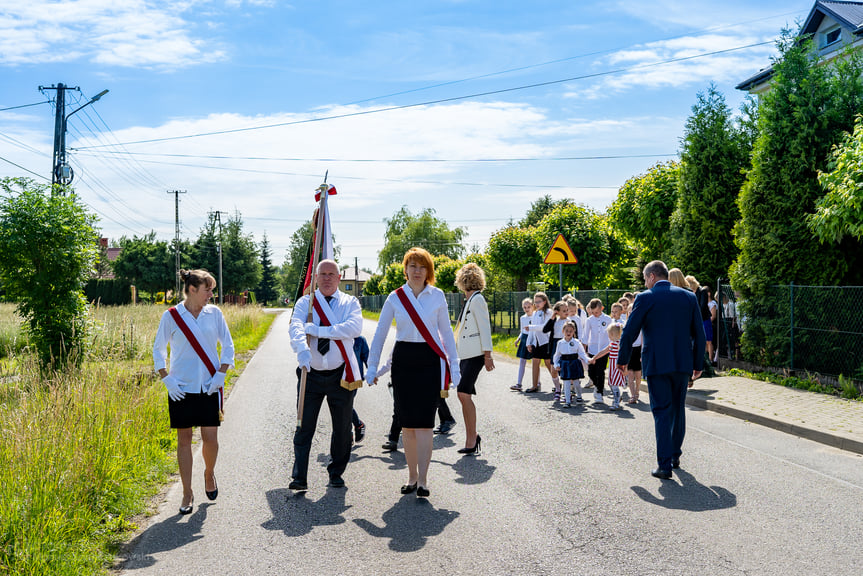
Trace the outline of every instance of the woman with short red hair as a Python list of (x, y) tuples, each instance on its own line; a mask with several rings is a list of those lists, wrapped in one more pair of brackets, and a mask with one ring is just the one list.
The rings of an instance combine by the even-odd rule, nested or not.
[(433, 258), (425, 249), (413, 247), (405, 255), (403, 261), (406, 284), (389, 294), (382, 308), (378, 325), (370, 349), (366, 379), (371, 384), (376, 383), (378, 369), (384, 344), (393, 320), (396, 320), (396, 341), (392, 356), (391, 373), (395, 410), (403, 428), (403, 441), (409, 474), (408, 482), (400, 488), (402, 494), (416, 493), (419, 498), (430, 496), (427, 475), (432, 453), (434, 421), (439, 398), (446, 396), (450, 381), (456, 387), (460, 379), (459, 363), (446, 300), (442, 291), (433, 286), (435, 279)]

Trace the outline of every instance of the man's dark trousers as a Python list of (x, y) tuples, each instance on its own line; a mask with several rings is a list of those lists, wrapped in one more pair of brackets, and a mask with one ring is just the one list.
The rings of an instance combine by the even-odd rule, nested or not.
[(664, 471), (672, 471), (672, 461), (679, 459), (682, 453), (681, 448), (685, 434), (685, 400), (691, 373), (677, 372), (655, 375), (647, 377), (651, 409), (654, 417), (658, 467)]
[[(326, 371), (310, 370), (307, 375), (302, 425), (295, 433), (293, 441), (294, 445), (294, 464), (292, 474), (294, 480), (306, 482), (311, 446), (320, 410), (323, 402), (326, 397), (332, 420), (333, 430), (330, 447), (332, 461), (327, 467), (330, 477), (341, 476), (344, 472), (350, 459), (352, 443), (351, 423), (353, 404), (353, 392), (342, 387), (341, 382), (344, 366), (335, 369)], [(299, 377), (302, 371), (297, 368), (299, 393)]]

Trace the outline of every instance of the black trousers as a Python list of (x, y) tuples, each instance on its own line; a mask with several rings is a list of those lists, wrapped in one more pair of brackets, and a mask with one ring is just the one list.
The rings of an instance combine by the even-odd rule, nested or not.
[(605, 376), (608, 360), (608, 354), (596, 360), (595, 364), (588, 364), (588, 376), (593, 383), (598, 393), (603, 395), (605, 384)]
[[(315, 433), (318, 416), (325, 398), (331, 415), (333, 429), (330, 446), (331, 462), (327, 467), (330, 477), (341, 476), (344, 472), (350, 459), (352, 442), (351, 425), (354, 393), (341, 386), (342, 367), (333, 370), (325, 371), (310, 370), (307, 375), (304, 406), (301, 427), (294, 433), (294, 462), (292, 476), (294, 480), (306, 482), (312, 441)], [(302, 370), (297, 369), (299, 395), (299, 378)]]

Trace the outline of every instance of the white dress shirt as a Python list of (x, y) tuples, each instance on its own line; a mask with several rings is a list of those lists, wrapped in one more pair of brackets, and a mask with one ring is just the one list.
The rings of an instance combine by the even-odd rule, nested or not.
[[(396, 321), (396, 341), (411, 342), (426, 342), (395, 292), (390, 292), (383, 306), (370, 350), (366, 380), (371, 383), (376, 377), (383, 347), (393, 319)], [(422, 309), (417, 311), (420, 315), (433, 320), (445, 354), (449, 362), (452, 385), (456, 387), (460, 379), (459, 360), (456, 349), (456, 345), (450, 321), (448, 307), (444, 293), (434, 286), (427, 285), (416, 299)], [(411, 291), (410, 285), (404, 284), (405, 291)]]
[[(168, 355), (168, 348), (170, 344), (170, 367), (169, 374), (177, 378), (181, 391), (188, 393), (204, 393), (203, 387), (211, 378), (209, 371), (171, 315), (170, 311), (165, 311), (161, 318), (153, 348), (154, 367), (156, 371), (167, 367)], [(181, 302), (175, 307), (191, 331), (199, 333), (198, 339), (204, 350), (217, 351), (217, 343), (221, 345), (221, 355), (213, 361), (217, 371), (222, 363), (232, 367), (234, 362), (234, 346), (227, 324), (221, 311), (217, 306), (206, 304), (196, 319)]]
[(586, 337), (581, 341), (587, 344), (587, 352), (591, 355), (595, 355), (602, 350), (609, 346), (610, 342), (607, 332), (607, 327), (614, 321), (611, 317), (601, 312), (599, 316), (590, 315), (587, 320), (586, 325)]
[(536, 310), (530, 318), (528, 338), (527, 345), (536, 347), (546, 345), (549, 341), (549, 337), (548, 333), (541, 332), (553, 312), (547, 308), (543, 310)]
[[(307, 322), (310, 299), (308, 295), (301, 297), (294, 306), (289, 331), (292, 349), (297, 353), (307, 350), (311, 350), (311, 367), (315, 370), (332, 370), (344, 364), (344, 360), (337, 345), (332, 342), (326, 355), (321, 355), (317, 348), (318, 337), (342, 341), (348, 354), (353, 354), (353, 340), (362, 333), (363, 322), (360, 304), (357, 298), (343, 293), (337, 290), (332, 296), (329, 306), (333, 314), (330, 318), (331, 326), (321, 326), (317, 312), (313, 310), (312, 322), (319, 326), (318, 332), (319, 336), (307, 338), (304, 327)], [(319, 290), (315, 291), (315, 299), (326, 300)]]

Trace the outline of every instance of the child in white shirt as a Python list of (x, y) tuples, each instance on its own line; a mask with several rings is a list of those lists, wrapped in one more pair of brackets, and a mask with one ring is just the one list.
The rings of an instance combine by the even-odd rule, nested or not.
[[(613, 322), (612, 318), (602, 312), (604, 308), (601, 299), (595, 298), (589, 302), (587, 309), (589, 315), (586, 324), (586, 333), (582, 341), (587, 349), (588, 356), (592, 358), (609, 345), (610, 341), (607, 332), (607, 327)], [(605, 372), (608, 360), (607, 356), (602, 356), (595, 362), (589, 364), (588, 369), (589, 377), (596, 389), (594, 400), (598, 403), (603, 403), (603, 397), (605, 377)]]
[(576, 393), (576, 402), (583, 402), (580, 381), (584, 376), (583, 364), (589, 361), (582, 345), (575, 337), (576, 329), (576, 324), (568, 319), (562, 328), (563, 338), (558, 342), (554, 356), (553, 363), (563, 381), (564, 397), (564, 407), (569, 408), (571, 404), (571, 393), (573, 386)]

